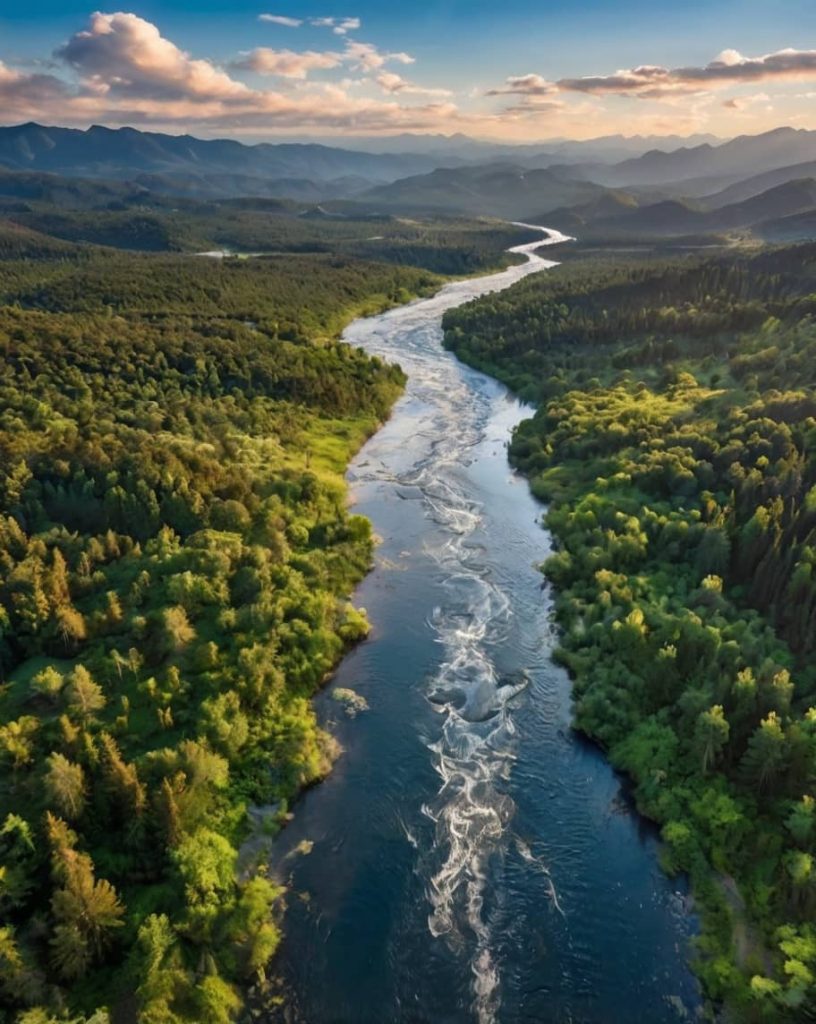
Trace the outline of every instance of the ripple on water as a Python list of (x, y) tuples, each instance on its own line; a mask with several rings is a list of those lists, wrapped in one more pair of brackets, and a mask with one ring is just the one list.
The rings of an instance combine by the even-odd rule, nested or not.
[[(443, 310), (549, 265), (533, 256), (531, 263), (483, 281), (457, 282), (430, 299), (350, 326), (345, 340), (404, 366), (410, 384), (391, 421), (355, 463), (356, 485), (386, 542), (379, 567), (362, 588), (379, 604), (373, 611), (378, 640), (359, 649), (340, 669), (340, 684), (363, 688), (373, 710), (350, 727), (348, 753), (327, 783), (304, 800), (287, 843), (319, 824), (324, 839), (291, 870), (296, 884), (315, 891), (314, 901), (291, 908), (282, 960), (296, 983), (290, 1006), (304, 1005), (301, 1019), (312, 1024), (380, 1024), (385, 1020), (413, 1024), (551, 1020), (629, 1024), (632, 1005), (642, 1006), (655, 1024), (675, 1019), (665, 1008), (664, 994), (680, 975), (657, 982), (654, 951), (637, 931), (650, 925), (655, 943), (685, 935), (663, 903), (668, 883), (648, 879), (655, 855), (642, 853), (631, 822), (610, 809), (619, 787), (607, 765), (569, 734), (569, 682), (545, 655), (554, 638), (532, 554), (545, 554), (546, 540), (523, 482), (507, 472), (503, 444), (519, 415), (517, 405), (501, 410), (501, 388), (441, 350)], [(654, 898), (648, 917), (632, 903)], [(412, 606), (387, 605), (392, 592)]]

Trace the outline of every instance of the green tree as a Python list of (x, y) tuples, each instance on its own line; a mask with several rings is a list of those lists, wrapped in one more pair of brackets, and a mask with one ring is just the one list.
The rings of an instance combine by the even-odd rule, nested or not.
[(706, 711), (701, 712), (697, 720), (694, 735), (694, 744), (697, 754), (700, 759), (702, 772), (706, 774), (709, 770), (720, 758), (728, 742), (730, 728), (721, 705), (715, 705)]
[(86, 801), (86, 781), (82, 765), (72, 762), (59, 752), (52, 752), (46, 760), (47, 770), (43, 779), (48, 802), (62, 815), (69, 820), (75, 820), (82, 815)]

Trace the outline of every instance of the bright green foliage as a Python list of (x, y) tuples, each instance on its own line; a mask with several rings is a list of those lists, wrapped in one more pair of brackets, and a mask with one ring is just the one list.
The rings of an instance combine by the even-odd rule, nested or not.
[(137, 1005), (143, 1024), (233, 1021), (241, 1002), (241, 984), (262, 976), (280, 938), (275, 921), (278, 890), (263, 877), (236, 878), (236, 855), (246, 827), (246, 804), (286, 801), (329, 769), (334, 748), (318, 726), (309, 701), (348, 646), (366, 634), (365, 616), (349, 605), (349, 592), (371, 564), (370, 524), (348, 512), (342, 474), (350, 456), (388, 413), (405, 379), (399, 371), (329, 338), (357, 309), (382, 307), (436, 283), (427, 272), (324, 256), (220, 263), (187, 257), (35, 252), (33, 260), (0, 263), (0, 419), (0, 772), (0, 1017), (39, 1024)]
[(613, 762), (633, 776), (640, 808), (663, 825), (666, 867), (690, 873), (703, 917), (698, 966), (710, 996), (729, 1000), (736, 1020), (810, 1020), (816, 1013), (814, 938), (816, 830), (816, 406), (816, 327), (812, 319), (816, 289), (816, 246), (669, 261), (578, 260), (447, 314), (447, 343), (466, 359), (495, 373), (540, 404), (535, 416), (518, 427), (510, 456), (531, 478), (533, 490), (551, 504), (546, 518), (558, 547), (543, 567), (556, 588), (556, 609), (563, 633), (557, 656), (574, 676), (576, 725), (606, 747)]

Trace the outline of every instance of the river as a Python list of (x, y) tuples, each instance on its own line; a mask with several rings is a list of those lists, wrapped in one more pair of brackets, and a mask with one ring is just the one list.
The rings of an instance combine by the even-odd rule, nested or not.
[[(317, 700), (318, 715), (346, 749), (330, 777), (299, 800), (293, 820), (273, 846), (273, 872), (289, 885), (283, 942), (275, 966), (287, 994), (282, 1020), (302, 1024), (515, 1024), (522, 1021), (561, 1024), (660, 1024), (694, 1017), (700, 996), (687, 962), (694, 922), (684, 885), (661, 874), (655, 831), (633, 811), (620, 780), (597, 750), (570, 731), (570, 681), (549, 657), (556, 641), (549, 593), (536, 566), (548, 554), (550, 539), (541, 526), (542, 507), (507, 463), (506, 443), (514, 426), (531, 412), (495, 381), (465, 366), (441, 347), (443, 311), (554, 265), (536, 254), (540, 241), (517, 248), (529, 261), (489, 277), (450, 284), (435, 296), (350, 325), (343, 339), (404, 367), (408, 386), (388, 423), (363, 448), (348, 471), (356, 510), (370, 518), (381, 540), (374, 569), (355, 595), (373, 623), (371, 637), (344, 660), (329, 688)], [(331, 694), (336, 687), (350, 687), (367, 700), (370, 709), (351, 719)], [(564, 237), (542, 228), (552, 245)]]

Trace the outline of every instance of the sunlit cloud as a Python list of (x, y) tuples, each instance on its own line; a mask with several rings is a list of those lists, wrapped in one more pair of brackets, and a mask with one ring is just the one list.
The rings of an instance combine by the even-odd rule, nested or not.
[(702, 67), (689, 66), (671, 69), (658, 65), (644, 65), (606, 75), (559, 79), (555, 84), (560, 91), (573, 91), (588, 94), (613, 94), (634, 96), (640, 98), (657, 98), (679, 92), (692, 92), (762, 81), (816, 80), (816, 50), (798, 50), (790, 48), (758, 57), (747, 57), (732, 49), (723, 50), (713, 61)]
[[(0, 62), (0, 102), (6, 118), (81, 123), (131, 124), (229, 129), (233, 132), (317, 129), (331, 131), (387, 132), (392, 131), (438, 131), (469, 122), (452, 103), (441, 102), (446, 91), (427, 89), (401, 79), (385, 79), (387, 99), (367, 96), (363, 83), (344, 76), (344, 82), (309, 82), (309, 72), (341, 67), (382, 72), (387, 62), (411, 63), (413, 58), (403, 53), (382, 53), (374, 45), (345, 40), (342, 52), (327, 52), (257, 49), (244, 53), (226, 69), (206, 59), (194, 57), (163, 36), (155, 25), (133, 13), (95, 13), (85, 28), (75, 33), (54, 52), (57, 61), (71, 69), (75, 78), (70, 82), (56, 75), (26, 72)], [(302, 84), (300, 89), (257, 89), (232, 76), (230, 71), (245, 70)], [(424, 98), (428, 102), (404, 103), (402, 97)]]
[[(587, 137), (614, 132), (657, 132), (664, 124), (673, 134), (710, 128), (727, 131), (732, 118), (763, 128), (775, 126), (770, 117), (805, 123), (815, 121), (809, 92), (772, 88), (796, 81), (816, 82), (816, 51), (788, 49), (753, 58), (729, 48), (705, 66), (672, 68), (645, 64), (609, 75), (556, 78), (533, 72), (511, 76), (495, 87), (457, 88), (455, 102), (448, 81), (419, 83), (403, 69), (415, 65), (415, 57), (401, 48), (388, 49), (357, 38), (360, 18), (261, 13), (260, 22), (286, 30), (288, 41), (312, 29), (311, 48), (260, 46), (225, 55), (222, 63), (190, 53), (162, 34), (158, 26), (135, 13), (95, 13), (50, 56), (13, 60), (7, 52), (0, 63), (0, 110), (6, 123), (28, 120), (85, 125), (96, 122), (212, 132), (224, 129), (230, 133), (300, 133), (314, 129), (324, 133), (459, 132), (524, 140), (557, 136)], [(312, 41), (316, 37), (335, 44), (324, 48)], [(762, 82), (767, 94), (750, 84)], [(600, 105), (609, 96), (608, 111)]]
[(337, 53), (308, 51), (296, 52), (289, 50), (277, 50), (261, 47), (248, 52), (232, 63), (231, 67), (237, 70), (247, 70), (262, 75), (271, 75), (300, 80), (305, 80), (311, 71), (337, 68), (342, 62), (342, 55)]
[(446, 89), (424, 87), (409, 81), (397, 74), (392, 72), (383, 71), (375, 76), (375, 81), (384, 92), (397, 95), (416, 95), (442, 97), (448, 97), (452, 95), (451, 91)]
[(367, 72), (375, 71), (381, 68), (387, 63), (392, 62), (408, 65), (415, 63), (415, 58), (405, 52), (381, 52), (372, 44), (353, 41), (349, 40), (346, 45), (345, 54), (346, 58), (354, 69)]
[(252, 94), (249, 88), (206, 60), (192, 58), (170, 41), (163, 37), (156, 26), (134, 14), (121, 12), (110, 14), (97, 12), (91, 16), (88, 28), (73, 35), (55, 54), (77, 72), (84, 87), (97, 94), (106, 94), (113, 98), (132, 98), (162, 100), (182, 99), (231, 102), (245, 100)]
[(530, 74), (508, 77), (503, 87), (495, 88), (488, 91), (485, 95), (492, 96), (508, 95), (545, 96), (556, 94), (559, 90), (558, 85), (545, 79), (539, 74)]

